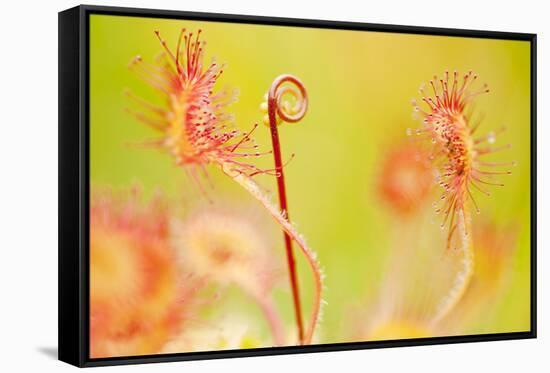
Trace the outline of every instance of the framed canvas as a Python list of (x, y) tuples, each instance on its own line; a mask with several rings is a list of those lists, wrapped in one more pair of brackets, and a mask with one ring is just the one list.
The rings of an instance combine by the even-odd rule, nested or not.
[(536, 35), (528, 34), (91, 6), (80, 6), (59, 13), (59, 359), (81, 367), (94, 366), (529, 338), (536, 337)]

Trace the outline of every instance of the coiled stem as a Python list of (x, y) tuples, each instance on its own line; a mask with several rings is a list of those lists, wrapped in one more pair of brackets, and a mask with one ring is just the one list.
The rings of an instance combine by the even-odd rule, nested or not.
[[(270, 88), (268, 95), (268, 108), (269, 124), (271, 136), (276, 173), (279, 202), (279, 207), (284, 217), (290, 222), (286, 192), (283, 166), (280, 143), (277, 126), (281, 121), (294, 123), (302, 119), (307, 111), (308, 101), (307, 93), (303, 84), (299, 79), (291, 75), (281, 75), (274, 80)], [(304, 334), (301, 304), (295, 259), (290, 235), (284, 230), (284, 239), (286, 251), (287, 262), (292, 293), (298, 334), (298, 339), (302, 345), (304, 342)], [(293, 108), (289, 108), (283, 101), (285, 95), (293, 95), (297, 102)], [(294, 85), (282, 85), (285, 83), (291, 83)]]
[[(322, 303), (322, 288), (323, 276), (315, 254), (308, 246), (303, 238), (290, 222), (289, 218), (282, 157), (277, 125), (283, 122), (295, 123), (302, 119), (307, 111), (308, 101), (306, 89), (299, 79), (291, 75), (281, 75), (275, 79), (270, 88), (267, 99), (268, 122), (270, 128), (275, 166), (274, 171), (277, 181), (279, 204), (279, 208), (274, 204), (262, 189), (255, 182), (249, 174), (236, 167), (234, 163), (221, 160), (216, 160), (225, 174), (229, 176), (246, 190), (263, 205), (281, 227), (283, 231), (292, 293), (298, 334), (298, 340), (300, 344), (311, 344), (314, 332), (319, 320)], [(303, 323), (297, 273), (295, 259), (292, 245), (293, 241), (298, 245), (312, 271), (314, 282), (314, 296), (310, 319), (306, 330)], [(283, 98), (289, 95), (295, 97), (295, 103), (291, 106)], [(293, 85), (285, 85), (286, 82)]]

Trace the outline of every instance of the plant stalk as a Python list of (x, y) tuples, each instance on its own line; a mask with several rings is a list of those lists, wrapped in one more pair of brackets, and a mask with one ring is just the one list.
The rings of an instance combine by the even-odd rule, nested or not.
[[(275, 165), (279, 204), (280, 209), (282, 213), (290, 223), (287, 200), (282, 158), (277, 126), (276, 108), (277, 106), (276, 97), (268, 96), (268, 105), (269, 125), (271, 133), (271, 138)], [(288, 269), (293, 301), (298, 334), (298, 339), (301, 345), (304, 341), (304, 335), (302, 313), (295, 258), (292, 245), (292, 240), (288, 233), (283, 230)]]
[(440, 304), (431, 323), (435, 324), (443, 319), (453, 310), (463, 297), (469, 285), (474, 272), (474, 261), (475, 259), (471, 234), (471, 218), (468, 207), (464, 206), (458, 217), (457, 226), (461, 242), (462, 260), (462, 269), (455, 277), (453, 285)]

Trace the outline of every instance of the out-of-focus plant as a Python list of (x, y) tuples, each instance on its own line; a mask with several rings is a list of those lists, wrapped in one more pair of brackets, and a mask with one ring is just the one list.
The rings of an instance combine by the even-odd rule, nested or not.
[(426, 201), (430, 198), (434, 180), (434, 168), (429, 159), (427, 150), (415, 142), (411, 142), (403, 143), (403, 141), (394, 141), (393, 144), (384, 155), (384, 159), (382, 160), (380, 173), (378, 176), (378, 194), (381, 200), (395, 212), (397, 217), (405, 219), (414, 218), (421, 208), (425, 205)]
[[(176, 212), (165, 198), (157, 194), (148, 205), (141, 202), (141, 193), (135, 188), (116, 192), (94, 185), (90, 210), (90, 348), (92, 357), (126, 356), (172, 352), (207, 350), (211, 348), (247, 348), (284, 345), (287, 337), (282, 321), (273, 302), (271, 293), (279, 277), (280, 268), (274, 255), (270, 241), (260, 228), (259, 223), (233, 210), (207, 205), (192, 213)], [(209, 319), (197, 321), (197, 315), (207, 312), (219, 297), (212, 297), (207, 290), (212, 288), (217, 292), (232, 284), (237, 285), (257, 303), (272, 334), (272, 342), (256, 336), (261, 325), (250, 320), (248, 324), (241, 322), (239, 327), (227, 329), (227, 325), (220, 325)], [(172, 351), (175, 347), (184, 345), (185, 349)], [(239, 335), (230, 335), (240, 330)], [(204, 341), (208, 335), (212, 340)]]
[(269, 325), (273, 338), (273, 345), (283, 345), (285, 341), (284, 327), (271, 297), (270, 293), (277, 279), (278, 268), (273, 254), (271, 244), (255, 222), (246, 216), (229, 209), (224, 209), (212, 206), (207, 206), (196, 211), (182, 220), (175, 220), (172, 224), (172, 240), (177, 251), (183, 271), (193, 273), (208, 281), (223, 285), (236, 284), (254, 299), (263, 313)]
[(201, 286), (200, 281), (189, 272), (182, 272), (178, 266), (176, 254), (170, 242), (169, 226), (170, 212), (166, 204), (159, 195), (148, 204), (143, 204), (137, 190), (116, 194), (108, 190), (94, 190), (90, 205), (90, 357), (126, 356), (157, 353), (169, 340), (184, 329), (195, 311), (196, 293)]

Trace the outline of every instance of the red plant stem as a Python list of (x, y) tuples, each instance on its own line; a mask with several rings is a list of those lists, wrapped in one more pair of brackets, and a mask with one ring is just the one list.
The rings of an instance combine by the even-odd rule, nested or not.
[[(287, 201), (282, 159), (277, 124), (277, 97), (270, 92), (268, 99), (268, 111), (270, 126), (272, 144), (275, 166), (277, 172), (276, 176), (280, 209), (285, 217), (290, 223)], [(297, 275), (296, 264), (292, 244), (292, 240), (288, 233), (284, 232), (284, 237), (288, 267), (294, 306), (296, 320), (298, 332), (298, 339), (301, 345), (304, 341), (304, 334), (301, 304)], [(277, 79), (273, 85), (277, 85)]]

